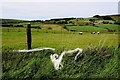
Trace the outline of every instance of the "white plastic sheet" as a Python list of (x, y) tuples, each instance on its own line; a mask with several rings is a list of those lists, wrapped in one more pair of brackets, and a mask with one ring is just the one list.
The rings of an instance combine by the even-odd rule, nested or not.
[(44, 47), (46, 48), (39, 48), (27, 50), (23, 49), (25, 50), (14, 50), (14, 52), (31, 52), (44, 50), (54, 50), (52, 51), (56, 50), (54, 48), (50, 48)]
[[(77, 59), (77, 57), (79, 54), (82, 53), (83, 50), (81, 48), (77, 48), (73, 50), (63, 51), (60, 56), (58, 54), (52, 54), (50, 55), (50, 58), (52, 61), (54, 65), (55, 70), (58, 70), (61, 69), (61, 67), (63, 67), (63, 65), (61, 64), (62, 59), (65, 54), (74, 54), (74, 53), (77, 53), (74, 59), (75, 61)], [(25, 49), (24, 50), (18, 50), (16, 51), (15, 49), (14, 52), (33, 52), (33, 51), (41, 51), (41, 50), (53, 50), (54, 51), (55, 49), (54, 48), (47, 48), (47, 47), (43, 47), (43, 48), (36, 48), (36, 49), (25, 50)], [(60, 66), (62, 66), (60, 67)]]
[[(79, 48), (77, 48), (73, 50), (70, 50), (62, 52), (60, 56), (57, 54), (51, 54), (50, 57), (54, 65), (55, 70), (57, 70), (61, 69), (62, 66), (63, 68), (63, 65), (61, 63), (63, 56), (63, 55), (68, 54), (72, 54), (78, 52), (75, 57), (74, 60), (76, 60), (78, 55), (81, 53), (82, 53), (83, 50)], [(61, 67), (59, 66), (61, 65)]]

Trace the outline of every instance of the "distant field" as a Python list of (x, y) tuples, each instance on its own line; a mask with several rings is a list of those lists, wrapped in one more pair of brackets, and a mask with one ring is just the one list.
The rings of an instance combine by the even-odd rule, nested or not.
[(71, 30), (84, 31), (105, 31), (107, 29), (101, 28), (90, 26), (67, 26), (68, 29)]
[[(101, 40), (101, 44), (105, 41), (104, 45), (110, 46), (114, 46), (117, 47), (118, 43), (118, 35), (108, 34), (101, 33), (100, 35), (94, 34), (96, 35), (93, 35), (89, 33), (84, 33), (83, 35), (79, 35), (78, 32), (70, 33), (72, 32), (63, 31), (62, 33), (62, 31), (46, 30), (39, 30), (39, 31), (38, 33), (36, 29), (32, 29), (32, 48), (45, 47), (50, 47), (60, 49), (60, 48), (73, 49), (78, 47), (81, 48), (85, 48), (90, 45), (92, 44), (93, 45), (98, 45), (98, 44)], [(3, 49), (6, 48), (20, 49), (27, 49), (26, 36), (25, 28), (20, 28), (21, 30), (25, 30), (20, 32), (11, 31), (9, 32), (5, 31), (6, 29), (7, 28), (3, 28), (2, 39), (2, 45)]]
[(64, 28), (62, 26), (53, 24), (47, 24), (39, 26), (41, 29), (52, 30), (64, 30)]
[(120, 30), (119, 25), (115, 24), (96, 24), (96, 26), (98, 26), (100, 28), (108, 28), (114, 30)]
[(95, 24), (95, 26), (67, 26), (68, 29), (71, 30), (84, 31), (94, 31), (107, 32), (109, 30), (107, 29), (114, 30), (115, 30), (115, 33), (117, 30), (117, 33), (119, 29), (120, 30), (118, 27), (120, 26), (116, 24)]
[[(89, 21), (91, 19), (97, 19), (99, 18), (95, 18), (91, 17), (92, 18), (90, 18), (78, 19), (80, 18), (76, 19), (79, 21)], [(71, 20), (69, 21), (75, 21), (77, 20), (75, 19)]]

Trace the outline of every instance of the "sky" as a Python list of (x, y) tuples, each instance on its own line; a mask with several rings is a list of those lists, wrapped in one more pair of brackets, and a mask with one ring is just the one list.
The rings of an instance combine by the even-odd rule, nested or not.
[(53, 0), (50, 1), (44, 0), (44, 2), (39, 0), (21, 0), (0, 0), (2, 5), (0, 7), (0, 11), (1, 15), (0, 16), (2, 18), (13, 19), (30, 20), (43, 20), (55, 18), (59, 18), (74, 17), (79, 18), (83, 17), (84, 18), (91, 17), (95, 15), (105, 15), (118, 14), (118, 0), (95, 0), (84, 0), (84, 2), (79, 0), (80, 1), (76, 0), (61, 0), (57, 1)]

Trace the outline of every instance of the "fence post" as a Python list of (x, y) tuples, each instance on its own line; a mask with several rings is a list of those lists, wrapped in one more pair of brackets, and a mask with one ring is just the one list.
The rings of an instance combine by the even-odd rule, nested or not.
[(32, 49), (31, 46), (32, 39), (31, 34), (31, 27), (30, 23), (28, 24), (27, 25), (26, 31), (27, 33), (27, 40), (28, 50), (31, 49)]

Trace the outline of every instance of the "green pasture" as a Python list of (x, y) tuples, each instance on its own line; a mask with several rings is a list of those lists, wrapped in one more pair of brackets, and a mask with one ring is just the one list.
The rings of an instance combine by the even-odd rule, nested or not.
[[(98, 35), (98, 34), (93, 35), (88, 32), (84, 33), (82, 34), (84, 35), (79, 35), (78, 32), (70, 32), (62, 30), (61, 31), (59, 30), (42, 30), (32, 29), (32, 48), (45, 47), (50, 47), (58, 49), (63, 49), (61, 48), (70, 49), (74, 49), (79, 47), (80, 48), (85, 48), (90, 45), (98, 45), (99, 43), (105, 45), (109, 46), (113, 46), (117, 47), (118, 43), (118, 35), (116, 34), (108, 34), (102, 33)], [(26, 30), (27, 29), (23, 28), (10, 29), (9, 28), (9, 32), (7, 32), (7, 28), (2, 28), (2, 45), (3, 49), (5, 48), (22, 49), (27, 49), (26, 31)], [(18, 32), (19, 29), (22, 31)], [(10, 30), (14, 30), (12, 31), (10, 31)]]
[(15, 26), (16, 25), (21, 25), (25, 26), (29, 23), (27, 22), (22, 22), (20, 23), (16, 23), (12, 24)]
[(89, 21), (91, 19), (99, 19), (97, 18), (89, 17), (91, 18), (86, 18), (80, 19), (80, 18), (69, 20), (72, 21)]
[(86, 31), (88, 32), (97, 31), (102, 31), (103, 32), (104, 30), (104, 33), (106, 29), (102, 28), (95, 27), (91, 26), (67, 26), (68, 30), (72, 30), (83, 31), (87, 32)]
[(100, 28), (104, 28), (105, 29), (106, 28), (114, 30), (120, 30), (119, 26), (120, 28), (120, 26), (116, 24), (94, 24)]
[(119, 29), (120, 31), (119, 26), (120, 25), (114, 24), (95, 24), (95, 26), (67, 26), (68, 30), (72, 30), (83, 31), (91, 31), (89, 32), (93, 31), (106, 32), (107, 32), (107, 29), (114, 30), (116, 31), (114, 32), (118, 32)]
[[(13, 50), (26, 49), (27, 49), (26, 28), (19, 28), (6, 27), (2, 27), (2, 66), (3, 68), (2, 79), (23, 79), (27, 78), (32, 79), (47, 79), (52, 78), (56, 79), (60, 78), (69, 79), (73, 79), (77, 78), (82, 79), (99, 79), (104, 78), (102, 79), (111, 78), (116, 78), (114, 79), (120, 78), (118, 73), (119, 69), (118, 63), (120, 50), (117, 48), (118, 44), (118, 34), (110, 34), (106, 33), (94, 34), (94, 35), (89, 32), (84, 32), (83, 35), (79, 35), (78, 32), (70, 32), (66, 30), (54, 30), (36, 29), (32, 28), (32, 48), (44, 47), (48, 47), (55, 48), (55, 51), (47, 50), (40, 51), (36, 52), (27, 53), (23, 52), (21, 53), (17, 52), (13, 52)], [(76, 49), (74, 48), (83, 48), (83, 52), (79, 55), (76, 61), (74, 61), (74, 56), (73, 54), (69, 55), (64, 55), (63, 59), (61, 63), (63, 66), (60, 70), (56, 71), (52, 62), (50, 58), (51, 53), (52, 54), (56, 54), (60, 55), (64, 50)], [(9, 32), (8, 29), (8, 28), (9, 28)], [(76, 54), (78, 53), (73, 53)]]
[(50, 30), (59, 30), (57, 31), (61, 30), (65, 30), (61, 25), (49, 24), (46, 24), (39, 26), (41, 29)]
[[(118, 40), (119, 36), (118, 36), (120, 32), (119, 25), (115, 24), (95, 24), (95, 26), (92, 26), (92, 24), (84, 24), (91, 19), (96, 19), (96, 22), (98, 18), (89, 18), (69, 20), (74, 22), (76, 23), (62, 24), (47, 24), (40, 22), (30, 22), (31, 24), (32, 30), (31, 28), (32, 34), (32, 49), (42, 47), (48, 47), (55, 48), (55, 51), (49, 50), (44, 50), (33, 52), (28, 52), (30, 53), (24, 52), (15, 52), (12, 50), (20, 50), (27, 49), (27, 44), (26, 27), (28, 23), (21, 20), (6, 19), (2, 21), (15, 25), (22, 25), (25, 27), (2, 27), (2, 76), (0, 73), (0, 77), (1, 79), (1, 75), (3, 80), (12, 79), (42, 79), (40, 80), (45, 79), (45, 80), (50, 79), (78, 79), (82, 80), (87, 79), (115, 79), (115, 80), (120, 78), (119, 74), (120, 70), (119, 64), (120, 56), (120, 50), (118, 47)], [(62, 59), (61, 64), (64, 66), (59, 70), (55, 70), (52, 62), (50, 58), (51, 53), (52, 54), (56, 54), (60, 55), (63, 51), (71, 50), (77, 48), (82, 48), (83, 49), (82, 53), (78, 56), (76, 61), (74, 61), (75, 56), (78, 52), (72, 53), (74, 54), (65, 54)], [(92, 34), (89, 32), (100, 32), (100, 34)], [(81, 25), (76, 22), (80, 20), (82, 26), (80, 26)], [(79, 35), (80, 30), (81, 32), (82, 30), (83, 34), (84, 35)], [(110, 20), (99, 20), (102, 21), (112, 21)], [(113, 19), (117, 20), (118, 16)], [(75, 26), (75, 25), (79, 25), (79, 26)], [(74, 30), (76, 31), (71, 31)], [(112, 31), (114, 32), (109, 32)]]

